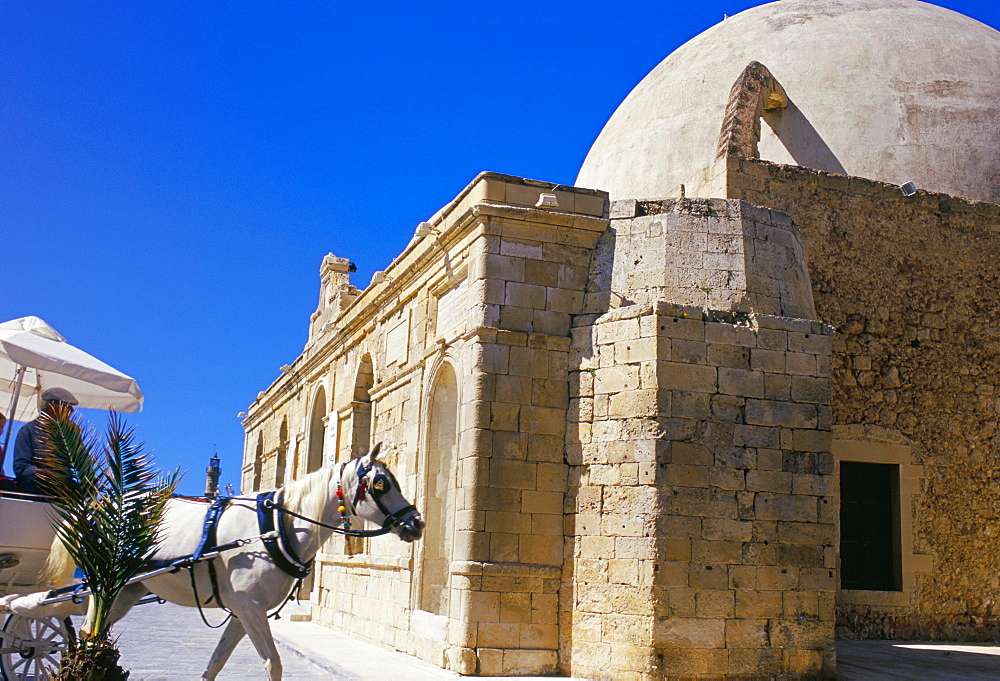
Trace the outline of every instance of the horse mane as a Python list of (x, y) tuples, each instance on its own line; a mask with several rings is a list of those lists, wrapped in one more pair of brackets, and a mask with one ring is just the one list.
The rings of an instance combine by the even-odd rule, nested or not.
[(289, 482), (284, 486), (283, 505), (288, 509), (312, 519), (322, 519), (323, 515), (333, 496), (331, 489), (331, 484), (336, 472), (340, 468), (335, 466), (325, 466), (300, 478)]

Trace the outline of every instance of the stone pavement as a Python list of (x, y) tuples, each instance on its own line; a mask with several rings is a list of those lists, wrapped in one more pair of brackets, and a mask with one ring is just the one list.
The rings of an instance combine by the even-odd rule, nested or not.
[(838, 641), (838, 679), (854, 681), (882, 679), (1000, 679), (1000, 646), (983, 643), (965, 643), (898, 641)]
[[(195, 608), (187, 608), (168, 603), (143, 605), (135, 608), (113, 628), (113, 635), (117, 636), (122, 655), (121, 666), (131, 671), (130, 681), (173, 681), (199, 679), (223, 630), (206, 628)], [(218, 678), (231, 680), (266, 679), (263, 664), (247, 638), (239, 644)], [(285, 678), (299, 680), (337, 678), (279, 643)], [(211, 624), (218, 624), (224, 619), (219, 611), (206, 610), (206, 617)]]
[[(292, 621), (295, 604), (289, 604), (280, 620), (272, 622), (287, 680), (334, 679), (342, 681), (386, 680), (417, 681), (464, 678), (407, 655), (354, 639), (312, 622)], [(131, 670), (132, 681), (170, 681), (199, 678), (222, 631), (206, 628), (195, 609), (166, 604), (136, 607), (115, 629), (122, 653), (122, 666)], [(897, 679), (1000, 679), (1000, 646), (985, 644), (926, 643), (883, 641), (840, 641), (838, 645), (838, 678), (848, 680)], [(219, 679), (266, 679), (263, 667), (250, 642), (245, 638), (235, 650)], [(218, 612), (206, 612), (210, 622), (222, 621)]]
[[(297, 610), (292, 602), (282, 612), (282, 618), (271, 623), (282, 661), (285, 679), (335, 679), (341, 681), (360, 681), (368, 679), (409, 681), (474, 679), (483, 677), (463, 677), (413, 657), (345, 636), (323, 626), (307, 621), (292, 621), (291, 615)], [(122, 655), (121, 665), (131, 671), (130, 681), (167, 681), (199, 679), (223, 630), (207, 629), (196, 610), (167, 603), (143, 605), (134, 609), (114, 629)], [(218, 679), (266, 679), (262, 663), (247, 638), (239, 644)], [(206, 611), (206, 617), (213, 625), (223, 621), (218, 611)], [(518, 681), (507, 676), (505, 681)]]

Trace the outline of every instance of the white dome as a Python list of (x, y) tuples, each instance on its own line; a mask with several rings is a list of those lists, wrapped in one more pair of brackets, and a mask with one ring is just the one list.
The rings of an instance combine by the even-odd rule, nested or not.
[(760, 156), (764, 159), (896, 183), (914, 181), (919, 188), (1000, 204), (1000, 32), (952, 10), (913, 0), (779, 0), (730, 17), (683, 45), (657, 66), (621, 104), (594, 143), (577, 178), (576, 185), (607, 190), (613, 198), (653, 198), (674, 195), (683, 183), (689, 196), (705, 196), (730, 89), (749, 61), (763, 62), (787, 93), (791, 105), (777, 114), (767, 114), (761, 128)]

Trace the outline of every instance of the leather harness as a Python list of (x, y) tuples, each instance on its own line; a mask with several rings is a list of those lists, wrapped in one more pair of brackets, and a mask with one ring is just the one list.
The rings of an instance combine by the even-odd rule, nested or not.
[[(276, 566), (297, 580), (290, 593), (294, 593), (297, 587), (311, 571), (312, 563), (303, 564), (289, 544), (286, 525), (280, 517), (280, 490), (257, 495), (257, 514), (261, 541)], [(218, 498), (211, 503), (206, 513), (202, 535), (196, 550), (186, 562), (196, 603), (205, 625), (215, 629), (227, 623), (233, 612), (219, 625), (211, 625), (205, 617), (199, 597), (193, 568), (195, 564), (203, 559), (203, 555), (229, 546), (219, 547), (217, 541), (217, 528), (223, 513), (232, 499), (228, 498)], [(215, 563), (215, 556), (206, 559), (212, 593), (205, 601), (206, 606), (214, 599), (220, 608), (228, 610), (222, 600)], [(280, 609), (271, 616), (278, 617)]]
[[(193, 563), (199, 561), (204, 553), (217, 548), (217, 531), (218, 523), (229, 502), (229, 498), (220, 498), (213, 501), (206, 513), (201, 541), (192, 556)], [(210, 559), (206, 562), (212, 588), (212, 595), (204, 602), (209, 603), (215, 599), (220, 608), (225, 608), (218, 585), (218, 579), (214, 559)], [(190, 572), (192, 584), (197, 601), (197, 592), (194, 579), (193, 568)]]
[(257, 494), (257, 513), (259, 528), (261, 535), (267, 535), (262, 541), (269, 555), (277, 567), (296, 579), (302, 580), (311, 572), (313, 561), (304, 564), (293, 549), (289, 540), (286, 524), (283, 520), (280, 509), (282, 490)]
[[(291, 545), (286, 524), (280, 516), (281, 490), (258, 494), (256, 498), (258, 526), (265, 549), (277, 567), (297, 580), (302, 580), (310, 574), (313, 562), (304, 563), (297, 555)], [(218, 524), (224, 511), (230, 502), (230, 498), (220, 498), (212, 502), (208, 509), (204, 520), (202, 537), (196, 550), (191, 557), (192, 564), (199, 561), (205, 553), (218, 549), (217, 536)], [(211, 603), (213, 598), (221, 608), (225, 606), (221, 599), (214, 557), (206, 561), (212, 588), (212, 595), (207, 598), (205, 604)], [(194, 579), (192, 570), (192, 585), (194, 589)]]

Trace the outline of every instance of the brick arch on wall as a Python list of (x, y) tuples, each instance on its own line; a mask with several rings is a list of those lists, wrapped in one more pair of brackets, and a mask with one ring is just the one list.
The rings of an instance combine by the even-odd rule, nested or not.
[(374, 369), (371, 355), (367, 353), (360, 360), (355, 378), (352, 403), (351, 458), (361, 456), (369, 451), (372, 445), (373, 418), (372, 409), (371, 391), (374, 386)]
[(260, 489), (261, 483), (264, 452), (263, 441), (263, 433), (259, 431), (257, 438), (257, 444), (255, 452), (251, 485), (251, 489), (255, 491)]

